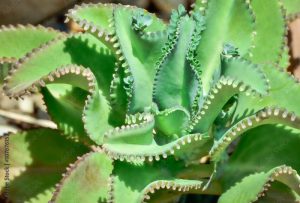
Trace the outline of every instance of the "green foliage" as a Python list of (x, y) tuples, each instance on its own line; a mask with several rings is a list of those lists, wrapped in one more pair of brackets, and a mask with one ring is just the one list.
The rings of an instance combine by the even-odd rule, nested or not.
[[(173, 11), (168, 26), (154, 15), (135, 7), (110, 4), (84, 4), (71, 9), (67, 15), (67, 21), (71, 20), (79, 24), (86, 31), (75, 34), (62, 33), (41, 27), (26, 26), (4, 27), (0, 30), (1, 78), (5, 77), (3, 88), (8, 97), (18, 98), (36, 91), (41, 93), (51, 119), (57, 124), (58, 130), (38, 129), (9, 135), (11, 178), (9, 199), (13, 202), (113, 202), (118, 203), (167, 202), (189, 193), (218, 195), (221, 203), (244, 203), (256, 201), (271, 202), (284, 199), (289, 202), (300, 200), (300, 163), (299, 159), (300, 111), (300, 85), (285, 71), (288, 64), (288, 50), (286, 39), (287, 21), (297, 16), (300, 0), (249, 0), (198, 0), (190, 13), (182, 5)], [(4, 168), (0, 168), (0, 190), (5, 191)], [(4, 143), (0, 147), (1, 154), (5, 152)], [(23, 185), (34, 185), (28, 191)], [(5, 142), (7, 135), (0, 139)], [(58, 177), (63, 172), (63, 178)]]

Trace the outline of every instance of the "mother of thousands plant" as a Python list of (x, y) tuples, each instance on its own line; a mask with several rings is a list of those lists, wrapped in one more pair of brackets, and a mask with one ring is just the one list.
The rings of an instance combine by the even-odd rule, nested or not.
[[(67, 15), (67, 21), (72, 20), (81, 26), (85, 32), (69, 34), (38, 26), (2, 26), (0, 33), (1, 70), (8, 73), (3, 84), (4, 93), (9, 97), (18, 99), (33, 92), (40, 91), (50, 116), (57, 125), (57, 130), (40, 128), (3, 136), (1, 142), (9, 137), (9, 149), (10, 177), (8, 197), (9, 202), (36, 202), (115, 203), (169, 202), (186, 193), (218, 195), (220, 203), (277, 202), (291, 202), (300, 201), (300, 157), (300, 84), (285, 70), (289, 63), (287, 40), (287, 21), (297, 17), (300, 7), (300, 0), (198, 0), (189, 13), (182, 5), (172, 12), (169, 25), (145, 10), (129, 6), (109, 4), (84, 4), (71, 9)], [(5, 180), (4, 159), (1, 159), (0, 183), (1, 193), (5, 194)], [(5, 148), (1, 143), (0, 150), (4, 154)]]

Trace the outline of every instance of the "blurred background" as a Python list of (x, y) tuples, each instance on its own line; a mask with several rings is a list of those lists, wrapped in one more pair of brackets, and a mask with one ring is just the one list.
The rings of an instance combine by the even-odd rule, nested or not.
[[(64, 24), (65, 19), (64, 15), (68, 9), (73, 7), (75, 4), (88, 3), (92, 2), (93, 3), (117, 3), (135, 5), (146, 9), (156, 14), (167, 22), (173, 8), (177, 8), (178, 4), (182, 4), (189, 9), (194, 0), (0, 0), (0, 25), (31, 24), (35, 25), (40, 24), (64, 31), (71, 31), (76, 32), (81, 30), (76, 24), (72, 23)], [(0, 91), (0, 136), (8, 132), (31, 128), (32, 127), (43, 127), (56, 128), (55, 124), (50, 121), (43, 106), (41, 98), (39, 95), (33, 95), (18, 101), (9, 99), (3, 96), (2, 88)], [(300, 36), (300, 23), (300, 19), (297, 19), (289, 24), (289, 32), (288, 37), (291, 57), (289, 71), (299, 78), (300, 78)], [(196, 196), (190, 195), (182, 197), (179, 201), (182, 202), (216, 202), (218, 198), (211, 196)], [(0, 78), (2, 73), (0, 69)]]

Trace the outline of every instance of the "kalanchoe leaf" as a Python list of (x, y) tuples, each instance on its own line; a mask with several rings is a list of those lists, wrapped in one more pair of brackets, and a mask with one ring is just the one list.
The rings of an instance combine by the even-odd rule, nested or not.
[(293, 20), (297, 18), (299, 16), (300, 10), (300, 2), (297, 0), (285, 0), (280, 3), (282, 3), (284, 8), (286, 9), (286, 13), (289, 20)]
[(296, 128), (300, 128), (300, 118), (296, 116), (293, 112), (288, 112), (287, 110), (278, 108), (266, 108), (262, 110), (246, 118), (245, 118), (229, 128), (219, 140), (215, 142), (210, 152), (210, 157), (211, 155), (212, 160), (216, 161), (220, 160), (221, 153), (224, 152), (227, 147), (232, 143), (233, 143), (236, 138), (252, 128), (255, 128), (262, 125), (271, 124), (282, 124)]
[[(145, 140), (142, 144), (130, 142), (132, 143), (117, 142), (118, 140), (114, 142), (108, 143), (103, 145), (104, 150), (113, 158), (121, 161), (125, 160), (128, 162), (136, 162), (140, 163), (146, 161), (153, 162), (170, 157), (174, 157), (179, 158), (188, 162), (195, 161), (199, 157), (207, 155), (209, 148), (211, 145), (211, 138), (205, 135), (199, 134), (189, 134), (191, 135), (186, 135), (176, 140), (163, 145), (158, 145), (153, 139), (151, 143), (145, 143)], [(145, 134), (140, 134), (141, 137)], [(199, 150), (193, 150), (197, 148)]]
[[(197, 157), (207, 154), (209, 149), (202, 147), (211, 142), (211, 138), (209, 136), (200, 134), (189, 134), (191, 135), (181, 134), (169, 136), (161, 134), (158, 129), (154, 131), (154, 117), (150, 114), (141, 114), (137, 114), (126, 118), (128, 125), (118, 127), (105, 133), (104, 138), (104, 143), (103, 148), (113, 159), (117, 159), (122, 161), (125, 160), (129, 162), (136, 162), (151, 161), (165, 159), (169, 156), (173, 156), (184, 159), (192, 159), (191, 154), (196, 154)], [(196, 150), (190, 150), (195, 148), (199, 148), (200, 152)]]
[(1, 26), (0, 31), (0, 42), (1, 46), (0, 53), (0, 61), (4, 61), (8, 62), (10, 61), (14, 61), (24, 56), (33, 49), (38, 47), (43, 44), (57, 37), (58, 36), (63, 34), (50, 28), (46, 28), (42, 26), (35, 27), (31, 25), (24, 26), (22, 25), (18, 25), (16, 26)]
[(223, 47), (222, 56), (226, 58), (238, 57), (239, 55), (238, 48), (237, 48), (230, 44), (226, 43)]
[(212, 89), (209, 94), (205, 99), (201, 106), (201, 108), (191, 121), (189, 125), (186, 130), (188, 132), (207, 132), (219, 114), (219, 113), (226, 103), (234, 96), (238, 94), (241, 95), (245, 95), (245, 98), (257, 98), (259, 94), (253, 89), (249, 86), (246, 85), (242, 82), (238, 80), (227, 77), (222, 76), (218, 83)]
[(204, 0), (197, 0), (193, 3), (195, 4), (192, 4), (193, 12), (201, 12), (201, 14), (205, 15), (207, 9), (208, 3), (208, 1), (206, 0), (202, 1)]
[(197, 27), (197, 28), (201, 29), (201, 27), (203, 27), (205, 24), (205, 17), (200, 13), (202, 12), (193, 12), (192, 16), (194, 20), (200, 23), (201, 23), (202, 26)]
[(8, 62), (0, 62), (0, 86), (2, 86), (4, 82), (4, 80), (7, 76), (9, 72), (10, 63)]
[(245, 116), (257, 111), (267, 106), (278, 106), (282, 108), (286, 108), (289, 112), (293, 112), (298, 116), (300, 113), (300, 109), (298, 103), (299, 97), (295, 96), (299, 94), (300, 89), (298, 84), (293, 77), (292, 77), (287, 73), (282, 73), (282, 71), (275, 67), (268, 65), (262, 65), (262, 70), (264, 71), (269, 82), (269, 94), (263, 97), (257, 97), (247, 98), (240, 94), (239, 101), (235, 112), (234, 119), (236, 122)]
[(154, 64), (158, 59), (160, 53), (161, 45), (167, 39), (164, 37), (155, 41), (143, 38), (137, 33), (132, 29), (131, 22), (131, 12), (129, 12), (131, 8), (115, 8), (113, 15), (113, 22), (116, 33), (113, 37), (117, 40), (113, 43), (117, 49), (116, 53), (121, 64), (121, 67), (124, 68), (125, 75), (124, 82), (128, 84), (126, 87), (127, 93), (129, 100), (128, 108), (128, 112), (133, 113), (141, 112), (146, 107), (150, 106), (152, 102), (151, 94), (152, 92), (154, 73), (155, 75), (155, 68)]
[[(161, 20), (154, 15), (149, 13), (143, 9), (137, 8), (133, 6), (125, 6), (118, 4), (105, 4), (100, 3), (96, 4), (83, 4), (72, 9), (70, 9), (67, 15), (67, 21), (72, 20), (78, 24), (85, 30), (89, 32), (93, 33), (103, 41), (113, 40), (111, 36), (115, 31), (111, 24), (112, 23), (113, 11), (118, 8), (125, 9), (131, 17), (127, 19), (130, 23), (133, 16), (134, 18), (134, 14), (139, 13), (151, 18), (151, 24), (143, 31), (154, 33), (165, 29), (165, 25), (162, 20)], [(131, 7), (128, 9), (126, 8)]]
[(230, 77), (234, 79), (238, 79), (240, 80), (247, 85), (251, 86), (253, 88), (258, 92), (264, 95), (268, 93), (270, 86), (269, 88), (269, 83), (267, 78), (264, 72), (263, 71), (263, 67), (261, 66), (256, 65), (242, 58), (235, 56), (237, 57), (231, 58), (224, 58), (223, 57), (221, 66), (222, 70), (222, 75), (226, 77)]
[(177, 136), (181, 136), (183, 134), (183, 130), (187, 127), (188, 122), (190, 119), (190, 115), (184, 108), (180, 107), (172, 107), (174, 108), (167, 109), (163, 111), (159, 112), (155, 115), (155, 123), (158, 134), (162, 133), (164, 137), (165, 136), (168, 137), (173, 135)]
[[(81, 65), (92, 70), (97, 78), (100, 88), (102, 88), (105, 95), (108, 96), (110, 83), (112, 78), (112, 74), (115, 60), (110, 51), (98, 40), (90, 34), (76, 34), (78, 35), (63, 36), (59, 37), (48, 43), (43, 45), (38, 49), (30, 53), (13, 66), (11, 72), (14, 73), (7, 81), (5, 87), (7, 95), (14, 96), (22, 95), (25, 89), (30, 87), (35, 82), (52, 71), (62, 66), (74, 64)], [(31, 71), (33, 70), (39, 70), (37, 71)]]
[(0, 55), (0, 84), (2, 85), (5, 77), (9, 75), (9, 68), (11, 64), (15, 62), (19, 59), (25, 56), (27, 53), (45, 43), (54, 39), (55, 38), (64, 34), (58, 31), (56, 31), (50, 28), (46, 28), (42, 26), (35, 27), (31, 25), (25, 25), (27, 26), (19, 25), (15, 26), (9, 25), (11, 26), (1, 26), (0, 31), (0, 42), (1, 46)]
[(141, 11), (137, 11), (134, 15), (132, 19), (132, 25), (134, 30), (138, 31), (142, 31), (152, 23), (152, 19), (151, 16), (147, 15), (143, 12)]
[[(185, 168), (181, 163), (177, 163), (172, 158), (167, 160), (162, 160), (153, 164), (149, 164), (145, 163), (140, 165), (134, 165), (122, 162), (116, 162), (114, 169), (112, 193), (112, 197), (111, 201), (116, 203), (127, 202), (148, 202), (150, 198), (151, 193), (153, 193), (161, 188), (164, 188), (170, 190), (175, 190), (180, 193), (184, 193), (190, 191), (188, 190), (201, 192), (201, 188), (203, 181), (197, 180), (183, 180), (176, 178), (179, 171)], [(133, 178), (139, 173), (140, 179)], [(125, 196), (122, 194), (128, 194)]]
[(284, 48), (286, 37), (286, 22), (284, 10), (282, 6), (279, 1), (275, 0), (271, 0), (267, 2), (258, 0), (251, 0), (251, 6), (255, 14), (256, 20), (255, 32), (254, 47), (251, 53), (251, 61), (255, 63), (278, 63), (280, 59), (280, 55)]
[[(249, 10), (247, 3), (243, 0), (232, 0), (220, 3), (218, 0), (212, 0), (207, 2), (206, 19), (206, 28), (202, 35), (202, 39), (196, 51), (197, 55), (196, 55), (201, 64), (203, 91), (205, 96), (206, 96), (216, 80), (212, 80), (215, 73), (220, 71), (220, 56), (224, 44), (228, 43), (232, 44), (240, 50), (241, 57), (247, 55), (252, 44), (251, 38), (253, 30), (253, 18), (252, 14)], [(243, 30), (244, 34), (239, 34)]]
[(125, 87), (125, 81), (123, 80), (124, 76), (124, 71), (120, 66), (120, 64), (116, 64), (116, 65), (110, 87), (110, 101), (111, 107), (110, 122), (114, 125), (118, 125), (123, 124), (126, 116), (128, 103), (128, 100)]
[[(43, 89), (42, 92), (44, 96), (45, 103), (49, 109), (49, 113), (54, 121), (57, 123), (59, 128), (67, 135), (69, 135), (75, 139), (80, 139), (83, 141), (87, 142), (91, 141), (85, 138), (86, 134), (95, 142), (99, 144), (103, 142), (103, 136), (104, 132), (112, 128), (112, 124), (109, 122), (110, 112), (110, 107), (108, 102), (99, 89), (95, 77), (91, 71), (82, 67), (73, 65), (64, 66), (50, 73), (46, 76), (36, 81), (33, 85), (45, 87), (44, 86), (48, 85), (48, 87)], [(57, 114), (57, 112), (64, 113), (65, 117), (61, 117), (61, 114)], [(101, 123), (102, 128), (98, 128), (99, 123)]]
[[(57, 123), (58, 128), (62, 130), (64, 134), (71, 137), (76, 140), (80, 139), (81, 141), (90, 142), (90, 141), (86, 135), (88, 134), (92, 140), (98, 143), (102, 142), (104, 131), (110, 129), (112, 124), (109, 123), (110, 111), (110, 107), (107, 101), (99, 89), (94, 76), (90, 69), (86, 69), (80, 66), (70, 65), (61, 67), (38, 80), (31, 86), (36, 87), (42, 87), (43, 100), (48, 108), (48, 112), (53, 120)], [(96, 128), (100, 122), (103, 128)], [(103, 130), (102, 133), (97, 130)], [(97, 119), (97, 123), (93, 122)]]
[(176, 106), (181, 106), (187, 109), (185, 110), (191, 111), (192, 109), (193, 102), (196, 96), (197, 92), (200, 87), (199, 82), (196, 71), (189, 63), (187, 59), (190, 47), (191, 48), (187, 42), (192, 39), (192, 35), (195, 29), (196, 23), (187, 16), (183, 16), (177, 23), (177, 27), (175, 33), (171, 34), (176, 36), (175, 37), (170, 46), (167, 43), (166, 49), (163, 53), (158, 63), (153, 93), (153, 100), (158, 106), (160, 110), (164, 110)]
[(284, 166), (279, 166), (267, 172), (263, 172), (250, 175), (244, 178), (238, 183), (227, 191), (220, 197), (219, 202), (222, 203), (246, 203), (255, 201), (268, 194), (268, 189), (271, 185), (274, 180), (281, 182), (287, 185), (297, 193), (300, 195), (300, 191), (299, 187), (300, 181), (300, 177), (297, 172), (290, 167)]
[[(298, 129), (283, 126), (269, 125), (265, 125), (253, 129), (244, 133), (235, 151), (227, 163), (222, 165), (222, 183), (225, 188), (228, 188), (234, 185), (234, 183), (240, 181), (243, 177), (256, 172), (266, 172), (277, 166), (284, 165), (290, 166), (299, 172), (300, 164), (299, 159), (290, 159), (300, 153), (298, 145), (300, 138)], [(272, 134), (272, 142), (269, 142), (270, 138)], [(267, 148), (265, 143), (269, 143)], [(245, 165), (248, 167), (241, 167)], [(299, 189), (299, 183), (298, 185), (298, 191)], [(292, 189), (296, 191), (294, 187)]]
[(86, 30), (91, 30), (89, 31), (93, 33), (96, 32), (96, 35), (102, 37), (102, 36), (106, 36), (112, 31), (109, 26), (109, 20), (112, 16), (113, 9), (114, 9), (116, 5), (110, 4), (103, 4), (99, 3), (101, 4), (83, 4), (72, 9), (70, 9), (66, 15), (66, 21), (72, 20), (82, 27)]
[(183, 16), (187, 13), (185, 8), (181, 3), (178, 7), (178, 12), (180, 16)]
[(85, 99), (87, 95), (87, 92), (79, 88), (72, 87), (71, 85), (53, 84), (41, 89), (41, 94), (42, 92), (44, 102), (47, 107), (47, 111), (51, 118), (57, 125), (60, 130), (67, 136), (71, 139), (76, 140), (87, 142), (91, 141), (87, 136), (84, 130), (84, 127), (82, 121), (82, 113)]
[(80, 157), (79, 157), (77, 161), (68, 168), (66, 173), (61, 181), (57, 186), (50, 203), (77, 202), (107, 202), (109, 198), (110, 188), (110, 184), (112, 184), (110, 178), (113, 169), (112, 160), (105, 154), (101, 151), (97, 151), (95, 152), (91, 152)]
[[(50, 199), (56, 183), (61, 179), (61, 175), (69, 163), (75, 161), (77, 156), (80, 156), (88, 151), (87, 147), (80, 143), (76, 143), (71, 140), (68, 140), (56, 130), (48, 129), (36, 129), (25, 132), (20, 132), (13, 134), (6, 135), (0, 138), (0, 152), (3, 156), (5, 152), (9, 154), (7, 163), (3, 157), (0, 161), (0, 178), (1, 176), (0, 185), (1, 190), (0, 194), (4, 194), (5, 189), (5, 164), (9, 163), (9, 176), (10, 180), (9, 185), (8, 199), (13, 202), (46, 202)], [(24, 187), (26, 184), (28, 187)], [(30, 186), (30, 190), (27, 188)]]
[(149, 114), (137, 114), (131, 118), (132, 122), (128, 122), (129, 124), (125, 126), (118, 127), (106, 132), (104, 136), (105, 143), (126, 144), (151, 144), (152, 142), (152, 133), (154, 125), (154, 120), (153, 115)]

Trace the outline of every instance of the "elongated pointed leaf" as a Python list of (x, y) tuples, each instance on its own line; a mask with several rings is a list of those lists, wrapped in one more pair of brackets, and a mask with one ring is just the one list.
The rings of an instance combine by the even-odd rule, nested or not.
[(286, 29), (284, 12), (278, 0), (262, 1), (258, 0), (254, 0), (250, 2), (256, 18), (256, 35), (254, 41), (254, 47), (252, 51), (252, 55), (251, 60), (255, 63), (278, 63), (280, 59), (280, 53), (284, 51)]
[(148, 40), (143, 38), (139, 35), (138, 31), (134, 30), (131, 23), (132, 15), (127, 11), (132, 8), (115, 8), (113, 16), (114, 16), (113, 21), (115, 28), (115, 33), (116, 41), (114, 45), (117, 49), (116, 53), (120, 55), (119, 60), (125, 70), (125, 76), (124, 80), (129, 98), (130, 98), (129, 108), (128, 111), (132, 113), (140, 112), (144, 110), (144, 108), (150, 106), (152, 102), (152, 93), (153, 83), (155, 72), (155, 63), (159, 58), (161, 50), (161, 44), (165, 42), (166, 38), (165, 37), (159, 40), (155, 41)]
[[(105, 4), (99, 3), (97, 4), (83, 4), (72, 9), (68, 12), (67, 17), (75, 21), (86, 30), (93, 32), (97, 32), (96, 35), (102, 35), (106, 36), (114, 31), (112, 27), (110, 27), (110, 21), (113, 16), (113, 10), (119, 8), (125, 8), (125, 6), (118, 4)], [(145, 30), (149, 32), (154, 32), (159, 31), (164, 29), (165, 27), (164, 23), (158, 18), (144, 10), (132, 6), (131, 8), (127, 10), (129, 15), (134, 16), (134, 11), (138, 11), (147, 15), (152, 18), (151, 24)]]
[(155, 126), (158, 133), (161, 133), (167, 136), (170, 136), (175, 135), (180, 136), (182, 135), (184, 130), (187, 126), (190, 116), (189, 114), (184, 108), (180, 107), (175, 107), (173, 108), (167, 109), (164, 111), (160, 112), (155, 115)]
[(283, 5), (286, 10), (288, 18), (292, 20), (293, 19), (296, 17), (298, 17), (300, 10), (300, 1), (298, 0), (282, 0)]
[(52, 203), (77, 202), (107, 202), (109, 197), (110, 187), (110, 176), (112, 173), (113, 168), (112, 161), (107, 155), (102, 152), (91, 152), (81, 157), (69, 168), (64, 177), (58, 185), (50, 202)]
[(226, 77), (228, 77), (242, 81), (243, 83), (250, 86), (258, 92), (262, 94), (267, 94), (269, 87), (268, 81), (261, 67), (258, 66), (252, 63), (241, 58), (233, 58), (229, 59), (223, 59), (222, 62), (222, 75)]
[[(95, 78), (92, 72), (88, 69), (78, 66), (66, 66), (68, 67), (63, 67), (49, 74), (46, 78), (39, 81), (39, 83), (47, 84), (47, 88), (41, 90), (44, 96), (45, 103), (52, 118), (58, 124), (58, 128), (62, 129), (65, 134), (77, 137), (88, 142), (87, 135), (95, 142), (99, 144), (103, 143), (103, 136), (106, 131), (112, 128), (109, 117), (110, 117), (110, 107), (108, 102), (99, 89)], [(63, 118), (58, 112), (62, 113), (63, 111), (65, 116)], [(100, 123), (101, 128), (98, 127)]]
[(31, 51), (32, 49), (37, 48), (41, 45), (63, 34), (50, 28), (46, 28), (41, 26), (35, 27), (31, 25), (23, 26), (19, 25), (17, 26), (11, 26), (7, 27), (3, 25), (0, 30), (0, 42), (1, 46), (0, 55), (0, 61), (13, 61), (25, 56), (25, 54)]
[(273, 180), (279, 181), (287, 185), (293, 189), (300, 195), (300, 187), (299, 189), (300, 177), (296, 171), (289, 167), (282, 166), (273, 169), (269, 171), (250, 175), (244, 178), (238, 183), (223, 194), (220, 198), (218, 202), (223, 203), (245, 203), (258, 200), (260, 196), (265, 195), (268, 191), (269, 183)]
[(174, 44), (171, 50), (166, 50), (166, 55), (162, 59), (158, 67), (155, 82), (153, 97), (154, 100), (157, 104), (160, 110), (164, 110), (176, 106), (181, 106), (185, 108), (190, 111), (197, 92), (199, 87), (195, 71), (191, 66), (190, 62), (187, 59), (190, 44), (186, 42), (191, 40), (196, 24), (192, 19), (185, 15), (178, 23), (176, 32), (180, 32), (177, 34), (175, 34), (176, 40), (174, 40)]
[[(10, 178), (8, 195), (10, 200), (14, 203), (19, 202), (46, 202), (50, 200), (53, 191), (56, 183), (61, 179), (61, 175), (67, 165), (76, 160), (76, 157), (87, 152), (88, 148), (79, 143), (76, 143), (70, 140), (66, 140), (64, 136), (60, 135), (58, 131), (49, 129), (37, 129), (8, 135), (1, 137), (0, 153), (1, 155), (0, 164), (0, 177), (1, 195), (5, 190), (4, 183), (5, 171), (5, 163), (9, 163), (9, 178)], [(3, 159), (6, 152), (8, 160)]]
[[(182, 166), (179, 164), (175, 164), (174, 160), (163, 160), (158, 163), (154, 163), (153, 165), (145, 164), (137, 166), (128, 164), (123, 162), (117, 162), (115, 165), (113, 183), (111, 200), (116, 203), (129, 202), (136, 203), (144, 201), (148, 201), (150, 193), (151, 193), (164, 188), (184, 192), (183, 189), (186, 188), (186, 193), (190, 190), (201, 190), (202, 181), (192, 180), (185, 180), (177, 179), (176, 175)], [(141, 178), (137, 179), (133, 178), (138, 174)], [(121, 194), (128, 194), (124, 195)]]
[(278, 69), (268, 65), (263, 65), (263, 71), (265, 72), (269, 82), (269, 94), (262, 97), (254, 97), (250, 98), (242, 95), (239, 96), (239, 101), (235, 113), (234, 120), (237, 121), (244, 117), (263, 108), (267, 106), (278, 106), (282, 108), (286, 108), (288, 112), (293, 112), (298, 115), (300, 114), (300, 109), (298, 103), (300, 102), (299, 97), (300, 88), (298, 83), (287, 73), (283, 72)]
[[(213, 84), (215, 75), (220, 74), (220, 56), (224, 43), (230, 43), (240, 49), (243, 56), (247, 54), (251, 45), (251, 37), (253, 30), (253, 17), (246, 2), (241, 0), (220, 1), (216, 0), (212, 0), (207, 3), (206, 16), (206, 29), (203, 33), (200, 43), (197, 49), (197, 58), (201, 64), (203, 89), (206, 96), (210, 88)], [(239, 20), (235, 20), (238, 15)]]
[(295, 115), (294, 113), (286, 111), (286, 110), (278, 108), (266, 108), (250, 116), (243, 119), (229, 128), (222, 136), (218, 141), (215, 141), (214, 145), (211, 150), (210, 154), (213, 160), (217, 162), (221, 158), (222, 152), (224, 152), (227, 147), (231, 144), (240, 136), (247, 131), (262, 125), (271, 124), (280, 124), (300, 129), (300, 118)]
[(115, 60), (108, 49), (96, 38), (89, 34), (79, 34), (77, 35), (60, 37), (50, 42), (42, 48), (33, 52), (19, 63), (12, 68), (15, 69), (14, 74), (7, 79), (6, 88), (7, 95), (19, 95), (27, 88), (44, 76), (60, 67), (73, 64), (81, 65), (91, 69), (97, 79), (99, 86), (107, 97), (109, 94), (109, 88), (112, 77), (112, 73), (114, 68), (114, 62)]
[(224, 174), (223, 179), (223, 183), (226, 189), (227, 188), (248, 175), (257, 172), (266, 172), (277, 166), (284, 165), (290, 166), (299, 172), (300, 167), (300, 163), (299, 159), (291, 158), (292, 157), (296, 157), (299, 152), (298, 144), (300, 139), (298, 129), (281, 126), (271, 125), (264, 125), (246, 132), (242, 137), (235, 151), (223, 169)]
[(241, 81), (230, 78), (221, 77), (221, 78), (211, 90), (209, 94), (205, 99), (202, 105), (200, 110), (197, 114), (192, 120), (186, 130), (189, 132), (201, 132), (203, 133), (208, 131), (224, 106), (229, 100), (231, 98), (235, 95), (242, 95), (246, 98), (257, 98), (259, 94), (249, 86), (245, 85)]

